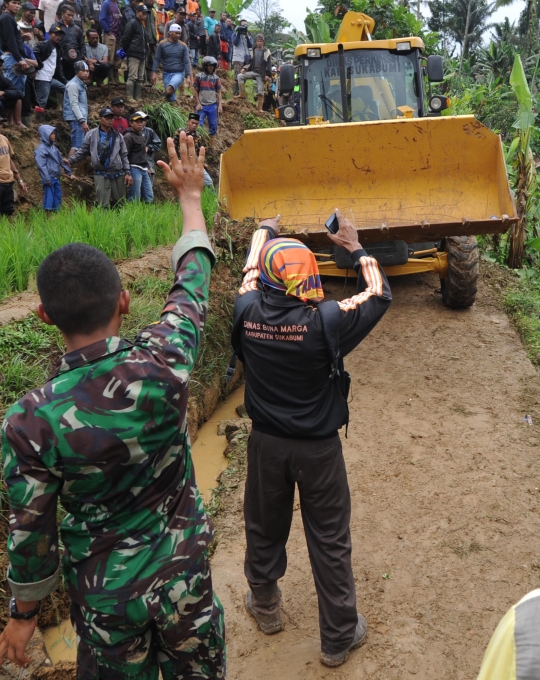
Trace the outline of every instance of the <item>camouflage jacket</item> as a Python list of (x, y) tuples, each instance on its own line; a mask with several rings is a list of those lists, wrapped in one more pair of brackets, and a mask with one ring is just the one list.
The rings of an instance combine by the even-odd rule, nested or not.
[(73, 602), (93, 608), (129, 600), (152, 591), (188, 570), (205, 550), (214, 533), (195, 483), (187, 425), (188, 382), (198, 353), (206, 317), (211, 266), (214, 258), (207, 236), (199, 230), (182, 237), (173, 250), (176, 276), (159, 322), (141, 331), (133, 344), (114, 336), (65, 355), (58, 369), (43, 387), (30, 392), (9, 410), (3, 425), (3, 460), (10, 505), (9, 567), (8, 580), (14, 595), (23, 601), (40, 600), (56, 588), (60, 575), (56, 513), (58, 498), (68, 513), (61, 525), (64, 574)]

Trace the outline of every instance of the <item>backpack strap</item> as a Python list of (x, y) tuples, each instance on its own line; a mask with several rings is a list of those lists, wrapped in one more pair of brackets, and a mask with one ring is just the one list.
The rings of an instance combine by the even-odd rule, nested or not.
[(340, 375), (339, 325), (341, 318), (341, 311), (337, 302), (333, 300), (321, 303), (318, 306), (322, 328), (331, 364), (330, 380), (339, 379)]

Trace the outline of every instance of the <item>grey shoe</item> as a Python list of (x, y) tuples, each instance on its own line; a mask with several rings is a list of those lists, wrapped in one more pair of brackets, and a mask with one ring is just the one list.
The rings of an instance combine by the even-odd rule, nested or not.
[(322, 652), (321, 653), (320, 661), (326, 666), (331, 667), (336, 667), (341, 665), (348, 659), (350, 652), (358, 648), (366, 641), (367, 635), (367, 620), (360, 614), (358, 614), (358, 622), (355, 630), (355, 634), (352, 643), (346, 649), (339, 653), (335, 654), (329, 654)]
[(281, 614), (279, 606), (271, 613), (263, 613), (259, 611), (254, 607), (253, 598), (253, 594), (251, 590), (249, 590), (246, 595), (245, 604), (248, 612), (256, 621), (261, 631), (267, 635), (271, 635), (283, 630), (283, 623), (281, 618)]

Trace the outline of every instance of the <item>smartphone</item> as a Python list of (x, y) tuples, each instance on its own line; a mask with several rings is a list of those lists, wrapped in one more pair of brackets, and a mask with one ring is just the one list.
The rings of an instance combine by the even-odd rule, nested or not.
[(339, 222), (336, 214), (334, 212), (327, 221), (326, 220), (325, 226), (331, 234), (336, 235), (339, 230)]

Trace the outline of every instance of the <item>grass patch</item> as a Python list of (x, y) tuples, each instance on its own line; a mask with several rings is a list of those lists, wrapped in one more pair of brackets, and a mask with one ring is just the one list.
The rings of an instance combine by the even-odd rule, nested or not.
[(249, 130), (254, 129), (261, 129), (276, 128), (280, 126), (277, 119), (266, 114), (262, 115), (256, 115), (252, 113), (248, 113), (243, 115), (244, 128)]
[(518, 281), (505, 290), (502, 296), (503, 304), (526, 347), (530, 359), (535, 366), (540, 367), (540, 280), (526, 278)]
[[(6, 218), (0, 219), (0, 300), (9, 293), (26, 290), (29, 281), (41, 262), (50, 252), (67, 243), (83, 242), (99, 248), (114, 260), (140, 256), (151, 247), (175, 243), (182, 231), (181, 213), (176, 201), (156, 204), (128, 203), (113, 211), (97, 207), (90, 210), (83, 204), (76, 204), (62, 208), (58, 213), (49, 217), (41, 210), (34, 210), (25, 215), (19, 215), (12, 221)], [(211, 229), (217, 208), (217, 196), (206, 189), (203, 195), (203, 210), (208, 228)]]

